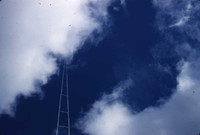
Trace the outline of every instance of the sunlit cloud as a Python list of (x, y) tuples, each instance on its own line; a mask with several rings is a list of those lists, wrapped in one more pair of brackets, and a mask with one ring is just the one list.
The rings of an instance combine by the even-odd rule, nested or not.
[(92, 39), (92, 33), (96, 32), (97, 33), (102, 31), (104, 23), (107, 21), (108, 17), (107, 9), (113, 0), (28, 0), (5, 0), (0, 2), (0, 19), (1, 17), (0, 26), (0, 64), (1, 62), (0, 71), (0, 113), (13, 113), (13, 109), (11, 109), (15, 102), (16, 97), (20, 95), (29, 96), (33, 93), (40, 92), (40, 86), (46, 84), (52, 75), (58, 71), (57, 58), (64, 57), (69, 61), (73, 58), (74, 53), (81, 48), (84, 43), (87, 39)]

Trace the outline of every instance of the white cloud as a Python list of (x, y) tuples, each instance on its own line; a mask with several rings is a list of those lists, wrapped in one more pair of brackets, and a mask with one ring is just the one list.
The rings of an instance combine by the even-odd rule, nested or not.
[(131, 126), (131, 121), (130, 116), (131, 118), (131, 113), (130, 111), (120, 100), (123, 96), (124, 91), (129, 88), (133, 84), (131, 79), (125, 81), (120, 83), (119, 85), (114, 88), (113, 93), (109, 94), (104, 94), (100, 100), (95, 102), (92, 107), (92, 108), (83, 118), (78, 121), (77, 127), (83, 131), (83, 133), (85, 133), (91, 135), (129, 135), (127, 131), (127, 127)]
[(103, 22), (106, 22), (108, 17), (107, 8), (113, 0), (27, 0), (5, 0), (0, 3), (0, 65), (0, 113), (12, 113), (11, 107), (18, 95), (30, 96), (33, 92), (39, 92), (40, 86), (46, 83), (52, 74), (54, 74), (57, 70), (56, 58), (55, 55), (65, 57), (70, 60), (75, 52), (82, 46), (84, 42), (95, 30), (100, 32), (102, 27)]
[[(137, 113), (130, 109), (128, 105), (124, 103), (118, 98), (113, 99), (110, 95), (105, 95), (98, 101), (94, 103), (92, 107), (89, 111), (80, 121), (78, 126), (82, 131), (84, 133), (90, 135), (153, 135), (197, 135), (200, 131), (200, 114), (199, 116), (200, 108), (200, 89), (200, 82), (199, 84), (200, 79), (199, 64), (195, 62), (183, 62), (181, 66), (181, 70), (180, 74), (177, 79), (178, 83), (177, 90), (172, 96), (170, 100), (160, 107), (149, 107), (141, 112)], [(112, 98), (112, 104), (108, 100)], [(111, 95), (116, 93), (115, 89)], [(109, 99), (105, 98), (106, 97), (111, 97)]]
[(199, 11), (200, 7), (199, 1), (197, 0), (183, 0), (179, 1), (169, 0), (153, 0), (153, 4), (157, 9), (157, 17), (159, 20), (159, 22), (158, 22), (160, 26), (158, 26), (162, 29), (163, 28), (174, 27), (178, 27), (186, 25), (189, 21), (194, 21), (191, 19), (196, 19), (195, 16), (195, 14)]
[(185, 24), (190, 18), (189, 16), (184, 16), (177, 21), (179, 22), (176, 22), (176, 23), (169, 26), (170, 27), (181, 26)]

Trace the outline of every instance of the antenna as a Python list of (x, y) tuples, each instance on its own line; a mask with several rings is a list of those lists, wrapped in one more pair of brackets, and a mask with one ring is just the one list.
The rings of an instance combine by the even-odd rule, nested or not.
[(62, 76), (61, 88), (60, 93), (59, 104), (58, 113), (57, 122), (56, 135), (70, 135), (70, 122), (69, 105), (69, 99), (68, 82), (68, 73), (66, 61), (63, 65)]

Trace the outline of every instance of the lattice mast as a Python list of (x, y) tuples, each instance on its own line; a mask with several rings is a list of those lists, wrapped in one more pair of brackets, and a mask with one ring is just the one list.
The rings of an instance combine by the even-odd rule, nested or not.
[(57, 122), (56, 135), (70, 135), (70, 121), (69, 104), (69, 98), (68, 81), (68, 74), (67, 65), (65, 62), (63, 65), (62, 74), (62, 78), (60, 94), (59, 102), (58, 113)]

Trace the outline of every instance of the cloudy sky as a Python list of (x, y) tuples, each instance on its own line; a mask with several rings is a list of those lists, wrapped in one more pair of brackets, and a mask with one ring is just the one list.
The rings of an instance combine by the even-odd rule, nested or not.
[(70, 111), (71, 125), (71, 134), (76, 135), (170, 135), (198, 135), (200, 131), (200, 29), (200, 0), (27, 0), (2, 0), (0, 3), (0, 135), (55, 135), (58, 108), (58, 104), (62, 78), (62, 72), (63, 63), (67, 63), (68, 67), (69, 81)]

